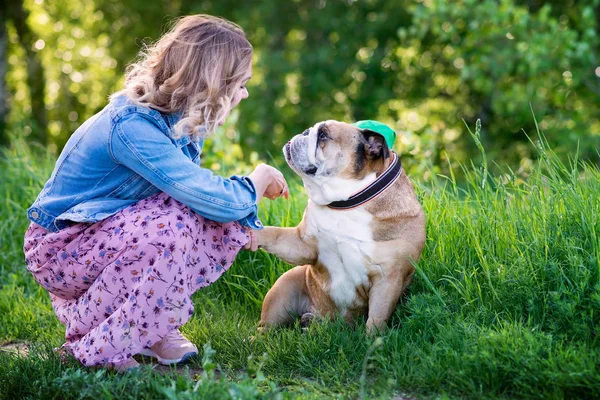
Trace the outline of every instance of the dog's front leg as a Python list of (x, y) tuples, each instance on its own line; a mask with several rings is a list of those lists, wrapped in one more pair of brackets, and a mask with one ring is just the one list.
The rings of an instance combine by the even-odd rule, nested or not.
[(253, 232), (258, 241), (259, 247), (264, 249), (286, 262), (294, 265), (315, 264), (317, 257), (317, 246), (316, 241), (304, 237), (303, 220), (297, 227), (291, 228), (266, 227), (262, 230)]

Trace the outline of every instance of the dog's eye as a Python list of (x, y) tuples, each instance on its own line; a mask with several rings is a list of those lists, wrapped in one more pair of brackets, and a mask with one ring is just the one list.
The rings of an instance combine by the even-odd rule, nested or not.
[(319, 140), (327, 140), (328, 138), (327, 134), (323, 131), (320, 131), (318, 137)]

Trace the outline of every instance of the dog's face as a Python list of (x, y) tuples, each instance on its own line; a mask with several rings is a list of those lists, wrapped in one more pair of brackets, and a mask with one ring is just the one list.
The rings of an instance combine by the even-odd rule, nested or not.
[(329, 204), (333, 201), (344, 200), (363, 187), (374, 180), (377, 172), (381, 169), (385, 159), (391, 154), (385, 140), (380, 134), (369, 130), (362, 130), (349, 124), (331, 120), (317, 123), (317, 124), (291, 139), (283, 148), (285, 158), (290, 167), (302, 178), (309, 197), (313, 201), (321, 205)]

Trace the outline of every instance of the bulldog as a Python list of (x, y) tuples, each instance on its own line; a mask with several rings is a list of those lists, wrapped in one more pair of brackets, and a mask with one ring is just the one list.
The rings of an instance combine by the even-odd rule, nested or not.
[(291, 139), (283, 148), (285, 158), (290, 167), (301, 177), (309, 199), (303, 218), (298, 226), (289, 228), (269, 227), (255, 233), (259, 246), (286, 262), (297, 266), (284, 273), (267, 293), (263, 303), (259, 331), (272, 327), (290, 324), (300, 317), (303, 325), (314, 318), (332, 318), (340, 314), (349, 324), (363, 316), (367, 317), (366, 328), (369, 333), (384, 328), (398, 301), (412, 281), (415, 270), (411, 262), (419, 261), (425, 241), (425, 217), (411, 184), (402, 168), (398, 155), (389, 149), (384, 137), (379, 133), (341, 122), (330, 120), (317, 124)]

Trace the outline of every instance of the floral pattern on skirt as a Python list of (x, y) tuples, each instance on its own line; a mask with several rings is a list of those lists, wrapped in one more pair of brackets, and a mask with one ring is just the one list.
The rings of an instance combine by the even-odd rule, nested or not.
[(54, 233), (32, 223), (26, 232), (24, 247), (27, 267), (38, 283), (49, 292), (54, 310), (60, 321), (66, 325), (66, 342), (63, 346), (84, 365), (118, 366), (145, 347), (153, 345), (170, 331), (183, 325), (193, 313), (194, 307), (190, 298), (195, 291), (216, 281), (232, 264), (238, 252), (249, 240), (247, 229), (237, 222), (219, 223), (203, 218), (188, 207), (162, 192), (135, 204), (104, 220), (94, 223), (78, 223)]

